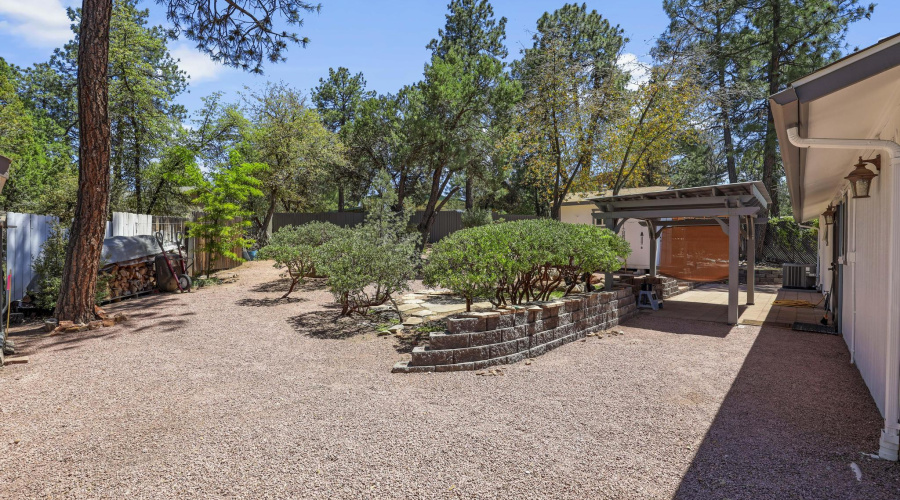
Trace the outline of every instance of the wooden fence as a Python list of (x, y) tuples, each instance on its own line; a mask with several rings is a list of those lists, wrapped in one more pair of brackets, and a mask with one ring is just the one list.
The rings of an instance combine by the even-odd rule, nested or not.
[[(278, 213), (274, 214), (272, 225), (273, 232), (287, 225), (299, 225), (314, 221), (327, 222), (343, 227), (351, 227), (364, 222), (365, 214), (357, 212), (322, 212), (318, 213)], [(430, 244), (436, 242), (448, 235), (463, 228), (462, 219), (462, 212), (454, 211), (443, 211), (436, 214), (429, 239)], [(503, 214), (493, 213), (493, 218), (509, 221), (538, 218), (531, 215)], [(424, 212), (418, 210), (411, 218), (410, 222), (417, 225), (422, 219)]]

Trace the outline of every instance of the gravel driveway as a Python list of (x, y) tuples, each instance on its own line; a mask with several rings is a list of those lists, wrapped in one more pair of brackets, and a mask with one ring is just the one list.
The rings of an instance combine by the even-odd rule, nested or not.
[[(177, 497), (316, 498), (892, 498), (900, 497), (900, 466), (861, 455), (876, 452), (881, 419), (840, 338), (757, 327), (733, 328), (714, 323), (658, 322), (646, 313), (623, 326), (624, 335), (571, 343), (526, 364), (505, 367), (503, 376), (477, 376), (471, 372), (432, 374), (390, 374), (391, 365), (400, 358), (392, 338), (365, 334), (342, 339), (322, 339), (303, 332), (304, 318), (331, 299), (322, 290), (303, 290), (290, 302), (278, 302), (277, 272), (265, 263), (249, 263), (239, 269), (240, 281), (186, 295), (155, 296), (119, 305), (133, 316), (125, 325), (83, 335), (44, 337), (26, 343), (32, 362), (0, 370), (0, 497), (157, 498)], [(862, 480), (857, 480), (850, 463), (858, 465)]]

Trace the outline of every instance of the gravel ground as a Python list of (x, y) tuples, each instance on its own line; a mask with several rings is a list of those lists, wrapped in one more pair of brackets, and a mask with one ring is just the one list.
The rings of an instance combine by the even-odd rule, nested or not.
[[(9, 366), (0, 371), (3, 399), (0, 421), (0, 497), (157, 498), (178, 497), (315, 498), (899, 498), (900, 466), (861, 455), (876, 452), (881, 419), (840, 338), (778, 329), (734, 328), (712, 323), (656, 322), (647, 313), (623, 326), (624, 335), (571, 343), (526, 364), (505, 367), (503, 376), (482, 377), (472, 373), (390, 374), (391, 366), (399, 357), (392, 338), (365, 334), (338, 339), (309, 336), (302, 320), (331, 300), (325, 291), (305, 287), (292, 301), (278, 302), (277, 272), (265, 263), (249, 263), (238, 270), (240, 281), (186, 295), (155, 296), (118, 305), (134, 319), (94, 335), (42, 337), (23, 342), (31, 357), (30, 364)], [(850, 463), (857, 463), (863, 478), (857, 481)]]

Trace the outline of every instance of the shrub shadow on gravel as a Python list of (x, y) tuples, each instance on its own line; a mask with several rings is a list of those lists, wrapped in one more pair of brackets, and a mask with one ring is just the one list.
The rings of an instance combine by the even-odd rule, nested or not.
[(400, 322), (396, 314), (392, 311), (373, 312), (365, 316), (355, 314), (348, 317), (340, 317), (340, 307), (337, 303), (324, 306), (319, 310), (305, 313), (288, 318), (288, 322), (297, 332), (314, 338), (327, 339), (345, 339), (360, 335), (376, 332), (380, 325), (392, 325)]
[(297, 332), (314, 338), (325, 339), (345, 339), (359, 335), (374, 332), (377, 325), (366, 319), (358, 317), (341, 317), (339, 306), (326, 306), (326, 310), (313, 311), (288, 318), (288, 322)]
[(281, 297), (275, 298), (263, 298), (259, 299), (249, 298), (238, 300), (234, 305), (245, 307), (271, 307), (280, 305), (300, 303), (305, 301), (304, 299), (293, 297), (289, 297), (285, 298)]
[[(250, 288), (248, 291), (260, 293), (272, 293), (276, 292), (283, 293), (287, 292), (290, 288), (290, 279), (282, 278), (277, 280), (261, 283)], [(292, 293), (318, 290), (324, 288), (324, 279), (312, 278), (308, 278), (295, 286)]]
[[(797, 332), (777, 327), (763, 327), (758, 336), (680, 484), (674, 498), (842, 498), (895, 499), (900, 488), (900, 464), (873, 459), (863, 454), (877, 453), (882, 419), (857, 369), (850, 364), (846, 346), (840, 337)], [(858, 481), (852, 472), (851, 463), (856, 463), (862, 471), (862, 480)]]

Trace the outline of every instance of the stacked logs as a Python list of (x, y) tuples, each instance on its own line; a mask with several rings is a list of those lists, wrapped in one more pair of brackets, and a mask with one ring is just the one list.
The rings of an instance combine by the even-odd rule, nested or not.
[(109, 295), (108, 299), (115, 299), (140, 293), (152, 291), (156, 286), (156, 278), (152, 261), (143, 260), (138, 262), (131, 261), (118, 263), (108, 266), (99, 272), (101, 279), (108, 279)]

